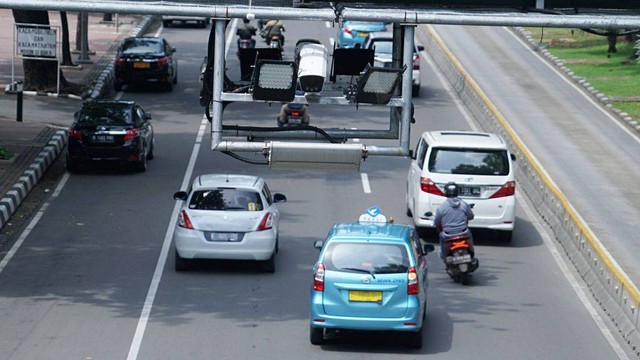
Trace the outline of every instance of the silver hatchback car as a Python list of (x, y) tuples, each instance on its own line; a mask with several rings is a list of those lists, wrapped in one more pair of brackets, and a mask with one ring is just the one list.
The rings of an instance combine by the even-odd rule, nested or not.
[(213, 259), (254, 260), (263, 262), (263, 269), (268, 272), (275, 272), (275, 255), (278, 250), (278, 232), (280, 213), (274, 204), (287, 201), (283, 194), (272, 194), (263, 178), (257, 176), (222, 174), (208, 174), (196, 177), (188, 191), (179, 191), (174, 194), (174, 199), (184, 201), (179, 214), (173, 237), (175, 248), (175, 271), (187, 270), (190, 259)]

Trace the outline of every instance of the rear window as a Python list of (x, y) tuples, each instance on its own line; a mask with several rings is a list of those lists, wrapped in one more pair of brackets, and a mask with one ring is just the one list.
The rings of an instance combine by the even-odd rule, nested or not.
[(430, 154), (428, 166), (429, 171), (433, 173), (454, 174), (481, 175), (485, 175), (504, 176), (509, 174), (509, 165), (508, 156), (506, 150), (459, 149), (434, 148)]
[(382, 41), (373, 41), (371, 46), (375, 48), (375, 53), (378, 54), (383, 53), (387, 54), (391, 54), (392, 53), (393, 43), (392, 41), (380, 40)]
[(223, 211), (227, 210), (246, 211), (259, 211), (263, 209), (263, 203), (258, 193), (251, 190), (228, 188), (218, 188), (220, 189), (200, 190), (194, 192), (189, 203), (189, 209), (200, 210), (219, 210)]
[(132, 120), (131, 107), (113, 104), (102, 105), (99, 104), (95, 105), (90, 105), (83, 107), (79, 114), (77, 121), (78, 125), (87, 126), (95, 126), (99, 125), (112, 126), (124, 126), (132, 124)]
[(163, 43), (154, 38), (134, 38), (125, 40), (122, 46), (122, 53), (126, 55), (127, 54), (154, 54), (158, 53), (163, 52)]
[(344, 243), (334, 242), (329, 244), (325, 252), (323, 262), (327, 270), (379, 274), (404, 273), (408, 271), (410, 265), (406, 247), (401, 245), (368, 243)]

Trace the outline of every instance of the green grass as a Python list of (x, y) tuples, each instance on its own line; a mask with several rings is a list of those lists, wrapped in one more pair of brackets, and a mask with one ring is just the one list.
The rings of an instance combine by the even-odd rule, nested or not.
[(14, 155), (14, 153), (8, 150), (2, 146), (0, 144), (0, 160), (6, 160), (11, 159)]
[(628, 113), (635, 119), (640, 119), (640, 63), (632, 59), (632, 55), (635, 51), (633, 43), (626, 43), (623, 38), (619, 36), (616, 48), (617, 53), (607, 54), (608, 45), (606, 37), (589, 34), (579, 30), (552, 28), (527, 28), (532, 34), (533, 38), (545, 45), (550, 53), (565, 61), (565, 65), (579, 77), (583, 78), (599, 91), (611, 98), (625, 97), (627, 101), (613, 101), (614, 106)]

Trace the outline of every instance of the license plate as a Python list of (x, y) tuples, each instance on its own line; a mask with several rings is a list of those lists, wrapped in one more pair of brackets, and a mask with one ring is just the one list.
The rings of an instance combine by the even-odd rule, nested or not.
[(356, 302), (382, 302), (382, 291), (363, 291), (349, 290), (349, 301)]
[(289, 124), (293, 124), (298, 125), (302, 124), (302, 117), (289, 117), (288, 120)]
[(361, 37), (366, 37), (368, 36), (368, 32), (358, 32), (358, 36)]
[(148, 68), (150, 67), (150, 63), (144, 62), (134, 62), (133, 64), (133, 68)]
[(471, 196), (478, 197), (481, 195), (481, 191), (480, 187), (466, 187), (464, 186), (459, 188), (459, 191), (460, 195), (465, 196)]
[(452, 263), (455, 265), (455, 264), (459, 264), (464, 263), (471, 262), (471, 255), (469, 254), (468, 254), (461, 256), (457, 256), (453, 257)]
[(110, 143), (114, 142), (114, 136), (112, 135), (93, 135), (93, 142), (98, 143)]
[(242, 234), (240, 233), (217, 232), (208, 232), (206, 238), (207, 236), (207, 240), (212, 241), (220, 241), (233, 242), (237, 242), (242, 240)]

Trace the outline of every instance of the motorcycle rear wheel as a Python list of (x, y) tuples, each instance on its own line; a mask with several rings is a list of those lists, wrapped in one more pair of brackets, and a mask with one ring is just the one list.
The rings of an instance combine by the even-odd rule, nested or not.
[(467, 272), (462, 272), (459, 274), (459, 278), (462, 285), (467, 285), (469, 284), (470, 274)]

